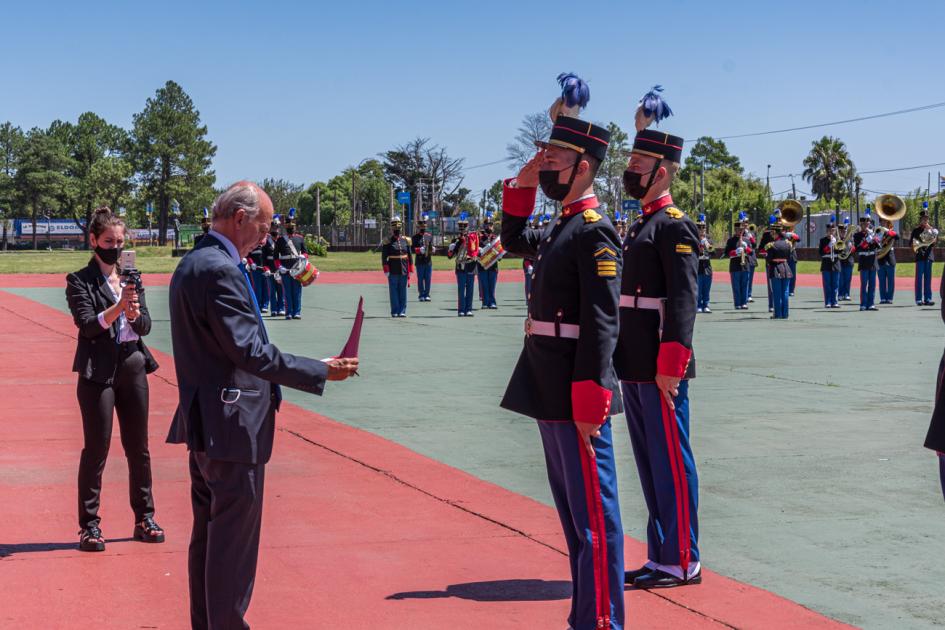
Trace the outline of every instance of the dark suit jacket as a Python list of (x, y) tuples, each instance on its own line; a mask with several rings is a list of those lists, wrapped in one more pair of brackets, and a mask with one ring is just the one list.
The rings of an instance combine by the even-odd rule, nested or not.
[[(78, 272), (67, 274), (66, 298), (75, 323), (78, 329), (78, 342), (72, 370), (84, 378), (101, 384), (113, 384), (119, 359), (119, 347), (115, 341), (118, 334), (118, 323), (117, 319), (109, 328), (102, 328), (97, 315), (115, 303), (111, 290), (94, 257), (87, 266)], [(139, 295), (140, 317), (129, 325), (141, 337), (147, 335), (151, 328), (151, 321), (144, 294)], [(144, 354), (146, 373), (154, 372), (159, 366), (140, 338), (138, 342), (139, 350)]]
[[(936, 391), (936, 400), (930, 425), (925, 443), (926, 447), (945, 454), (945, 387), (943, 381), (945, 377), (945, 355), (943, 355), (939, 368)], [(940, 287), (940, 305), (943, 322), (945, 322), (945, 275), (943, 275)]]
[(321, 395), (327, 376), (327, 366), (324, 362), (281, 352), (269, 342), (262, 321), (253, 303), (245, 277), (220, 241), (209, 235), (183, 257), (172, 277), (169, 292), (171, 331), (180, 401), (166, 441), (172, 443), (186, 443), (190, 450), (205, 452), (210, 458), (251, 464), (266, 463), (271, 456), (275, 419), (281, 396), (277, 384)]

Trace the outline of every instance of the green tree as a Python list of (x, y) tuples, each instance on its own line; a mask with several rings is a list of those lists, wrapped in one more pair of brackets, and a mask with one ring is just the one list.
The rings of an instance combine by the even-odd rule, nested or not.
[(683, 167), (680, 172), (680, 177), (691, 181), (692, 177), (699, 175), (703, 168), (708, 171), (719, 168), (726, 168), (734, 171), (739, 174), (743, 174), (743, 169), (737, 156), (732, 155), (723, 141), (706, 136), (698, 138), (686, 159)]
[(3, 221), (2, 243), (5, 248), (7, 242), (6, 223), (4, 219), (15, 217), (16, 189), (14, 181), (25, 143), (25, 137), (21, 129), (8, 122), (3, 122), (0, 126), (0, 221)]
[[(286, 216), (290, 207), (295, 207), (298, 211), (299, 200), (304, 188), (302, 185), (298, 185), (283, 179), (267, 178), (261, 182), (260, 186), (269, 195), (272, 200), (275, 213)], [(298, 217), (301, 223), (308, 223), (302, 217)]]
[(620, 209), (623, 196), (623, 174), (626, 169), (630, 150), (629, 137), (616, 123), (610, 122), (607, 127), (610, 134), (610, 141), (605, 158), (602, 162), (596, 178), (596, 186), (600, 199), (611, 214)]
[(535, 154), (537, 149), (535, 143), (541, 141), (548, 141), (552, 128), (552, 123), (547, 112), (543, 111), (526, 115), (518, 129), (518, 133), (513, 142), (507, 145), (507, 159), (514, 170), (518, 172)]
[(487, 190), (485, 191), (485, 195), (480, 202), (479, 206), (483, 216), (488, 210), (497, 214), (501, 214), (503, 189), (503, 180), (499, 179)]
[(812, 142), (811, 151), (803, 162), (805, 169), (802, 175), (803, 179), (809, 183), (812, 191), (817, 199), (824, 199), (827, 203), (838, 202), (851, 190), (851, 182), (855, 185), (857, 180), (856, 169), (844, 143), (839, 139), (828, 136), (824, 136), (819, 140)]
[(454, 208), (444, 208), (443, 202), (445, 197), (455, 194), (462, 183), (463, 159), (450, 157), (445, 148), (430, 144), (429, 138), (417, 138), (412, 141), (381, 154), (383, 170), (387, 181), (397, 189), (411, 192), (415, 212), (419, 207), (426, 211), (433, 208), (450, 210)]
[(71, 161), (65, 144), (56, 133), (34, 127), (26, 135), (22, 153), (14, 179), (14, 185), (23, 204), (30, 207), (33, 232), (33, 248), (37, 249), (37, 219), (39, 215), (51, 214), (57, 209), (69, 182), (66, 173)]
[(143, 111), (134, 115), (133, 124), (131, 156), (139, 179), (148, 196), (155, 199), (158, 213), (159, 244), (165, 245), (169, 209), (173, 199), (178, 200), (187, 215), (194, 216), (212, 199), (215, 174), (211, 166), (217, 148), (207, 137), (207, 127), (201, 124), (200, 115), (192, 100), (177, 83), (168, 80), (165, 86), (157, 90), (153, 98), (148, 99)]

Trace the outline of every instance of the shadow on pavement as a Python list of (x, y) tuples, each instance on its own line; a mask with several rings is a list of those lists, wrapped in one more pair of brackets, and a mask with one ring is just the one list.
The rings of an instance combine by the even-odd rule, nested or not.
[(476, 582), (448, 585), (444, 591), (416, 591), (397, 593), (388, 596), (386, 600), (419, 599), (432, 599), (453, 597), (482, 602), (545, 601), (570, 599), (572, 592), (571, 581), (549, 581), (538, 579), (510, 579), (491, 581)]

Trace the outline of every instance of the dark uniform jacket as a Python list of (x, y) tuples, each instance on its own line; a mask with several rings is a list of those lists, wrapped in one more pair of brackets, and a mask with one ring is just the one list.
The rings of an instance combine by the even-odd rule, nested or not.
[(250, 264), (262, 268), (264, 265), (264, 259), (265, 257), (263, 249), (263, 245), (257, 244), (257, 246), (247, 255), (247, 259)]
[[(915, 261), (917, 262), (929, 260), (930, 261), (934, 261), (934, 244), (931, 246), (919, 249), (915, 254)], [(925, 230), (920, 226), (913, 229), (910, 238), (910, 245), (917, 241), (919, 236)]]
[(865, 233), (861, 231), (857, 231), (853, 236), (854, 251), (857, 256), (858, 264), (858, 271), (867, 271), (876, 269), (876, 253), (880, 246), (877, 242), (874, 235)]
[(837, 254), (840, 240), (836, 239), (833, 249), (830, 244), (832, 238), (828, 235), (821, 238), (818, 246), (821, 259), (821, 264), (820, 268), (821, 272), (827, 272), (840, 271), (840, 260)]
[(291, 270), (299, 259), (293, 254), (289, 245), (290, 239), (293, 244), (297, 253), (301, 256), (303, 254), (308, 254), (305, 244), (304, 237), (298, 234), (294, 234), (290, 236), (286, 234), (279, 237), (275, 244), (275, 248), (276, 256), (280, 263), (280, 266)]
[(658, 310), (622, 305), (620, 309), (620, 331), (614, 363), (619, 380), (634, 382), (653, 382), (657, 374), (687, 379), (695, 377), (695, 363), (692, 351), (692, 336), (696, 316), (697, 284), (698, 233), (695, 224), (680, 210), (674, 206), (671, 196), (667, 195), (643, 207), (643, 215), (631, 225), (623, 246), (624, 262), (621, 287), (622, 301), (642, 297), (664, 299), (662, 313)]
[[(478, 233), (472, 232), (468, 232), (464, 236), (455, 238), (454, 239), (447, 251), (447, 257), (451, 259), (456, 258), (455, 265), (455, 271), (459, 273), (475, 273), (478, 263), (478, 258), (480, 249)], [(464, 247), (466, 251), (465, 256), (461, 255)]]
[(758, 249), (756, 235), (750, 232), (746, 232), (747, 237), (750, 250), (748, 257), (748, 263), (750, 268), (756, 267), (758, 263)]
[(402, 236), (392, 237), (382, 246), (381, 261), (384, 272), (393, 275), (409, 275), (413, 269), (413, 260), (408, 239)]
[(892, 246), (884, 257), (877, 256), (877, 262), (879, 267), (896, 265), (895, 248), (899, 240), (899, 234), (893, 230), (890, 230), (884, 240), (888, 239), (892, 239)]
[[(78, 341), (72, 369), (83, 378), (97, 383), (111, 385), (114, 381), (119, 360), (120, 347), (117, 342), (119, 323), (117, 319), (109, 328), (103, 328), (98, 319), (99, 314), (116, 303), (111, 290), (94, 257), (83, 270), (67, 275), (66, 297), (74, 321), (78, 329)], [(138, 296), (140, 307), (140, 316), (133, 322), (129, 322), (130, 328), (140, 336), (136, 343), (144, 356), (146, 373), (157, 371), (158, 365), (140, 337), (147, 335), (151, 328), (151, 321), (143, 291)]]
[(411, 240), (414, 259), (416, 266), (432, 265), (432, 255), (434, 248), (432, 234), (425, 231), (419, 232), (413, 236)]
[[(857, 255), (855, 250), (845, 259), (841, 259), (840, 264), (841, 264), (841, 268), (853, 266), (856, 261)], [(839, 236), (839, 231), (838, 233), (838, 241), (843, 241), (843, 237)], [(848, 227), (847, 230), (853, 229)]]
[[(932, 417), (924, 446), (945, 454), (945, 387), (943, 387), (943, 379), (945, 379), (945, 356), (944, 354), (939, 367), (936, 385), (936, 399)], [(940, 286), (940, 292), (941, 316), (945, 323), (945, 275), (943, 275)]]
[[(759, 258), (766, 258), (767, 252), (766, 247), (768, 243), (772, 242), (773, 239), (771, 230), (765, 230), (762, 235), (758, 247), (757, 254)], [(771, 276), (771, 272), (770, 267), (766, 265), (766, 275), (769, 279)]]
[(196, 234), (193, 238), (193, 247), (196, 248), (202, 238), (203, 239), (206, 235), (206, 233), (201, 232), (203, 233)]
[(250, 464), (267, 463), (272, 451), (276, 412), (281, 400), (279, 385), (321, 395), (327, 378), (327, 363), (284, 353), (270, 343), (261, 318), (253, 303), (246, 279), (221, 242), (210, 235), (181, 260), (172, 277), (169, 290), (171, 333), (179, 395), (179, 402), (167, 439), (168, 443), (186, 443), (189, 450), (206, 452), (209, 458)]
[(784, 232), (783, 238), (793, 245), (791, 249), (790, 257), (789, 259), (795, 262), (798, 260), (796, 248), (800, 240), (800, 238), (798, 234), (794, 232)]
[(610, 415), (623, 410), (612, 360), (618, 333), (618, 309), (621, 262), (620, 246), (615, 229), (608, 218), (597, 210), (597, 197), (577, 201), (564, 208), (560, 217), (542, 229), (528, 228), (527, 221), (535, 205), (536, 188), (512, 188), (506, 180), (503, 192), (503, 215), (501, 239), (507, 252), (535, 259), (534, 274), (528, 306), (528, 316), (535, 321), (580, 325), (579, 339), (528, 334), (501, 404), (504, 408), (541, 420), (564, 420), (600, 424)]
[(767, 264), (771, 278), (783, 279), (787, 279), (793, 276), (788, 262), (794, 249), (790, 241), (780, 236), (766, 245), (766, 256)]
[[(742, 239), (738, 234), (728, 239), (723, 255), (727, 255), (730, 261), (729, 272), (747, 271), (749, 268), (748, 261), (751, 249), (748, 243), (747, 237)], [(736, 252), (738, 247), (745, 247), (744, 266), (742, 263), (742, 256)]]
[(262, 248), (263, 258), (263, 267), (273, 272), (277, 269), (275, 262), (276, 258), (275, 249), (275, 241), (272, 235), (268, 235)]

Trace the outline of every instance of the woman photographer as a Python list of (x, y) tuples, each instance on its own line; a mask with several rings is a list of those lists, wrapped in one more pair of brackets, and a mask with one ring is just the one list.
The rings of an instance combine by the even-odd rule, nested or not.
[(123, 282), (118, 263), (125, 236), (124, 222), (106, 207), (95, 210), (89, 225), (89, 239), (95, 253), (86, 267), (67, 276), (66, 296), (79, 335), (73, 370), (78, 373), (77, 396), (83, 422), (84, 444), (80, 459), (78, 479), (79, 548), (84, 551), (101, 551), (106, 548), (98, 514), (103, 472), (111, 440), (113, 417), (117, 411), (122, 444), (129, 467), (130, 501), (135, 517), (133, 538), (142, 542), (159, 543), (164, 541), (164, 531), (155, 523), (148, 441), (148, 414), (149, 392), (147, 375), (159, 367), (141, 340), (150, 330), (151, 322), (142, 291), (136, 290), (135, 282)]

